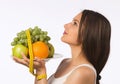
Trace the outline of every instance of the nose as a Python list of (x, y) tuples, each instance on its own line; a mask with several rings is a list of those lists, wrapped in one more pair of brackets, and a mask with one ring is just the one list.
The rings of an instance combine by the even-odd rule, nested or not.
[(65, 23), (67, 24), (64, 24), (64, 28), (67, 28), (69, 23)]
[(64, 24), (64, 28), (66, 28), (66, 25), (68, 24)]

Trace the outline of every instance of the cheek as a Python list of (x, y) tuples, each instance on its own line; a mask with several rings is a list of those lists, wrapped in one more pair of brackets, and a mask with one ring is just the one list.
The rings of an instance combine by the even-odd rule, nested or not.
[(76, 45), (77, 42), (78, 34), (76, 33), (72, 35), (71, 35), (70, 39), (71, 37), (71, 42), (75, 43)]
[(61, 38), (62, 41), (69, 44), (77, 44), (78, 43), (77, 40), (77, 34), (72, 34), (70, 35), (63, 35)]
[(71, 40), (75, 41), (76, 43), (78, 36), (78, 31), (77, 30), (73, 30), (71, 34), (70, 35)]

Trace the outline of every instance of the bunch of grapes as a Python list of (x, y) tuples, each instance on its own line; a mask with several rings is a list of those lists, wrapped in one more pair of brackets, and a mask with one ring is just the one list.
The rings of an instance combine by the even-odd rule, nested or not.
[[(35, 28), (29, 28), (30, 33), (31, 37), (32, 44), (33, 43), (37, 41), (41, 41), (47, 43), (48, 43), (51, 38), (47, 35), (49, 33), (47, 31), (43, 31), (37, 26), (33, 27)], [(14, 46), (18, 44), (21, 44), (27, 47), (28, 47), (27, 38), (27, 36), (25, 30), (24, 31), (18, 32), (16, 37), (15, 37), (11, 43), (12, 46)]]

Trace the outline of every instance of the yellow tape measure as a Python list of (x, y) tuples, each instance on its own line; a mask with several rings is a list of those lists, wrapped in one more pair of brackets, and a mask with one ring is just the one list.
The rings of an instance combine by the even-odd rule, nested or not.
[(32, 45), (30, 33), (29, 29), (27, 29), (26, 32), (28, 45), (29, 50), (30, 62), (29, 67), (29, 71), (34, 75), (35, 75), (34, 72), (33, 63), (34, 55), (33, 57)]

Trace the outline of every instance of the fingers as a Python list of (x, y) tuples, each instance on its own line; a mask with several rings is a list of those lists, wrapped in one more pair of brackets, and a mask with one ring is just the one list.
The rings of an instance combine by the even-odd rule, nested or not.
[[(30, 60), (26, 57), (24, 53), (21, 53), (22, 57), (22, 59), (18, 58), (14, 56), (13, 55), (13, 60), (18, 63), (26, 66), (29, 67)], [(44, 67), (45, 67), (45, 61), (42, 59), (36, 58), (32, 61), (35, 61), (33, 63), (34, 69), (40, 69)]]
[(21, 64), (22, 64), (28, 67), (29, 63), (28, 65), (28, 61), (27, 63), (24, 59), (20, 59), (16, 57), (13, 57), (13, 60), (18, 63)]
[(41, 62), (39, 63), (44, 62), (44, 59), (42, 59), (35, 57), (34, 61)]
[(40, 66), (41, 64), (41, 60), (37, 58), (36, 58), (32, 61), (34, 61), (34, 65), (36, 66)]
[(45, 67), (45, 61), (44, 60), (39, 58), (35, 58), (34, 61), (34, 68), (38, 69), (41, 68)]
[(29, 59), (27, 57), (27, 55), (26, 57), (24, 53), (21, 53), (22, 56), (25, 61), (29, 63)]
[(13, 60), (18, 63), (22, 64), (28, 67), (29, 67), (29, 60), (22, 52), (21, 54), (23, 58), (23, 59), (18, 58), (14, 56), (13, 55)]

